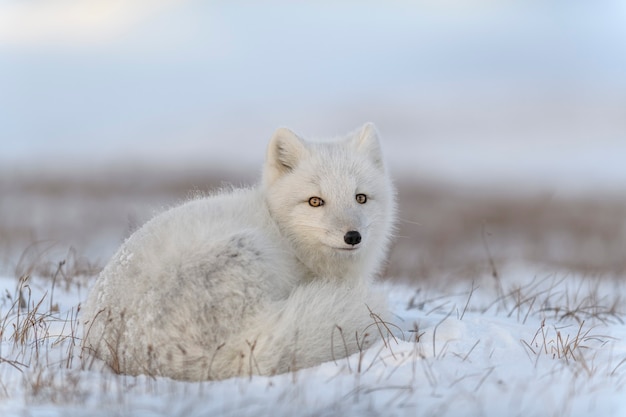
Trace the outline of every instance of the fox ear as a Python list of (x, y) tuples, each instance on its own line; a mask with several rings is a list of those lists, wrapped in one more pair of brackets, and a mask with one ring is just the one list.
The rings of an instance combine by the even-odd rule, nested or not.
[(367, 155), (378, 167), (383, 168), (383, 162), (382, 153), (377, 131), (373, 123), (368, 122), (359, 130), (353, 135), (351, 142), (357, 151), (361, 152)]
[(293, 170), (304, 156), (308, 154), (307, 148), (303, 140), (297, 136), (294, 132), (286, 128), (279, 128), (274, 134), (270, 141), (267, 152), (264, 170), (264, 181), (267, 186), (272, 183), (283, 175)]

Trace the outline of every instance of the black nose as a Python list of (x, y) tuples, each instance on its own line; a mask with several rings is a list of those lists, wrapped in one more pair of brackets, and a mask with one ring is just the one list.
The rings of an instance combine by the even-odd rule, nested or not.
[(361, 236), (359, 232), (357, 231), (348, 231), (344, 236), (344, 240), (346, 244), (352, 245), (356, 245), (360, 243), (361, 241)]

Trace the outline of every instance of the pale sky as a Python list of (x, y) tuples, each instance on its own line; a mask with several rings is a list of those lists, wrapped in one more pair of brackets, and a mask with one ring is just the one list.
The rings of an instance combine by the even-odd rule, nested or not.
[(236, 158), (254, 167), (261, 162), (268, 137), (278, 126), (288, 126), (303, 134), (324, 136), (344, 133), (372, 120), (388, 141), (397, 165), (422, 166), (434, 175), (449, 160), (506, 171), (502, 156), (512, 152), (521, 161), (514, 171), (533, 166), (551, 170), (538, 154), (564, 153), (573, 160), (605, 149), (607, 158), (626, 141), (626, 9), (624, 1), (455, 1), (311, 3), (142, 0), (36, 0), (27, 2), (0, 0), (0, 163), (11, 165), (51, 159), (83, 162), (121, 160), (161, 161), (200, 160), (218, 164)]

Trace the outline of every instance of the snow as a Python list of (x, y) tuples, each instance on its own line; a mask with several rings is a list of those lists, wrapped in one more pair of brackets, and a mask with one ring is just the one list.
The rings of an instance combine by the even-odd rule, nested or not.
[[(619, 280), (560, 275), (531, 265), (511, 265), (500, 270), (498, 280), (486, 275), (481, 282), (460, 282), (442, 285), (382, 283), (379, 290), (389, 292), (393, 334), (361, 353), (288, 374), (269, 377), (245, 377), (201, 383), (176, 382), (165, 378), (119, 376), (79, 358), (80, 326), (75, 322), (77, 307), (86, 294), (84, 285), (57, 285), (52, 292), (50, 279), (34, 278), (21, 284), (31, 300), (26, 312), (43, 299), (39, 312), (44, 313), (36, 334), (30, 331), (24, 344), (13, 342), (13, 328), (25, 315), (18, 317), (11, 301), (16, 299), (17, 279), (6, 277), (1, 278), (3, 331), (0, 354), (0, 416), (108, 415), (183, 416), (217, 415), (250, 416), (269, 414), (277, 416), (302, 415), (395, 415), (399, 416), (516, 415), (533, 416), (624, 415), (626, 408), (623, 392), (626, 381), (626, 329), (620, 296), (626, 284)], [(58, 304), (51, 312), (48, 307)]]

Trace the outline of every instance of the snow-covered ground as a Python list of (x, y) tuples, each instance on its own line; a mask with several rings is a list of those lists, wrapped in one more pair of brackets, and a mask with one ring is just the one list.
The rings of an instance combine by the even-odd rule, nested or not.
[[(617, 416), (626, 414), (626, 330), (623, 297), (626, 281), (560, 274), (529, 265), (511, 265), (497, 270), (498, 279), (489, 274), (478, 281), (444, 285), (384, 284), (380, 290), (389, 292), (390, 307), (395, 317), (388, 327), (394, 333), (360, 354), (294, 373), (269, 377), (246, 377), (214, 382), (188, 383), (159, 378), (121, 376), (99, 370), (98, 364), (80, 359), (79, 341), (82, 333), (76, 316), (90, 276), (66, 280), (61, 272), (56, 280), (33, 277), (23, 283), (12, 277), (0, 278), (2, 341), (0, 345), (0, 416), (108, 416), (112, 415), (181, 416), (225, 415), (240, 416), (327, 416), (402, 415), (447, 416), (469, 415), (492, 416), (581, 416), (588, 415)], [(18, 308), (20, 287), (24, 303)]]

